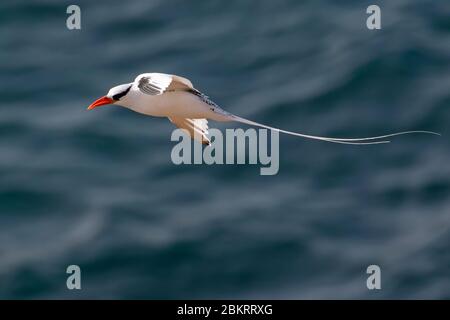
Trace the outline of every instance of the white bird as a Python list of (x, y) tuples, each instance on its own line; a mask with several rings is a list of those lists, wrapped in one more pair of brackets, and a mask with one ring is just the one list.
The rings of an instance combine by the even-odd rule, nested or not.
[(191, 137), (205, 144), (211, 144), (208, 136), (208, 119), (221, 122), (228, 121), (233, 121), (277, 131), (290, 135), (336, 143), (364, 145), (371, 144), (389, 143), (390, 141), (382, 139), (399, 135), (414, 133), (426, 133), (439, 135), (438, 133), (427, 131), (407, 131), (372, 137), (347, 139), (315, 136), (288, 131), (272, 127), (246, 119), (230, 113), (222, 109), (207, 96), (194, 88), (190, 80), (179, 76), (160, 73), (145, 73), (138, 76), (133, 82), (116, 86), (110, 89), (106, 96), (101, 97), (92, 103), (87, 109), (90, 110), (103, 105), (114, 104), (125, 107), (142, 114), (159, 117), (167, 117), (174, 125), (187, 131)]

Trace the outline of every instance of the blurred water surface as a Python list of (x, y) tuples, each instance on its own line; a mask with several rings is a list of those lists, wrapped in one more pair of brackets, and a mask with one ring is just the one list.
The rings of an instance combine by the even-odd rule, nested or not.
[[(68, 1), (2, 0), (0, 10), (0, 298), (406, 298), (450, 298), (450, 178), (448, 128), (450, 117), (450, 3), (446, 1), (376, 1), (382, 9), (382, 31), (368, 31), (366, 24), (368, 1), (178, 1), (76, 1), (82, 12), (82, 30), (69, 32), (65, 25)], [(334, 136), (365, 136), (412, 129), (440, 131), (444, 136), (406, 136), (397, 138), (393, 144), (364, 147), (337, 145), (280, 135), (280, 170), (277, 176), (260, 176), (258, 166), (174, 166), (170, 160), (172, 126), (167, 120), (145, 117), (114, 106), (87, 112), (85, 107), (115, 84), (130, 82), (141, 72), (168, 72), (185, 76), (226, 110), (267, 124), (311, 134)], [(367, 291), (365, 270), (370, 263), (382, 267), (382, 291)], [(82, 269), (82, 291), (66, 290), (66, 266), (77, 263)], [(234, 125), (210, 123), (223, 130)]]

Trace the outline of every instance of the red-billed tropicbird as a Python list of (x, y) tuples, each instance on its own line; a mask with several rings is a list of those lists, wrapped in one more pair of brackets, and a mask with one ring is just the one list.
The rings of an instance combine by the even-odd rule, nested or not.
[(190, 80), (179, 76), (160, 73), (145, 73), (136, 77), (134, 82), (116, 86), (110, 89), (106, 96), (100, 97), (87, 108), (90, 110), (102, 105), (113, 104), (125, 107), (142, 114), (159, 117), (168, 117), (171, 122), (178, 127), (184, 129), (195, 139), (205, 144), (210, 144), (208, 137), (208, 119), (219, 121), (233, 121), (277, 131), (290, 135), (336, 143), (361, 145), (387, 143), (391, 141), (382, 139), (399, 135), (414, 133), (423, 133), (438, 134), (430, 131), (407, 131), (372, 137), (347, 139), (316, 136), (287, 131), (262, 124), (234, 115), (222, 109), (207, 96), (194, 88)]

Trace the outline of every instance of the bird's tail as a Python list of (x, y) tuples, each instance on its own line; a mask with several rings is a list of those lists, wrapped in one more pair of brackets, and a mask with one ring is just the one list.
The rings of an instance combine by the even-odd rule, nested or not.
[(357, 145), (363, 145), (380, 144), (389, 143), (390, 141), (384, 139), (396, 136), (409, 134), (420, 133), (438, 135), (440, 136), (440, 134), (435, 132), (427, 131), (407, 131), (388, 134), (379, 136), (360, 138), (336, 138), (316, 136), (293, 132), (272, 127), (259, 123), (249, 120), (229, 113), (230, 120), (254, 126), (256, 126), (272, 130), (291, 135), (311, 139), (319, 140), (334, 143), (346, 144)]

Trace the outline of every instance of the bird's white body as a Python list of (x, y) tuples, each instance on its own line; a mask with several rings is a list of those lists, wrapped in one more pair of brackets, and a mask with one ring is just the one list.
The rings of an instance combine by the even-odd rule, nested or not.
[(379, 139), (410, 133), (437, 133), (426, 131), (409, 131), (374, 137), (349, 139), (324, 137), (308, 135), (284, 130), (272, 127), (237, 116), (226, 111), (221, 108), (193, 86), (190, 80), (179, 76), (160, 73), (145, 73), (140, 75), (131, 83), (116, 86), (109, 90), (108, 94), (91, 104), (88, 109), (92, 109), (101, 105), (112, 104), (120, 105), (142, 114), (158, 117), (168, 117), (170, 121), (178, 127), (183, 129), (195, 139), (205, 144), (209, 144), (208, 131), (208, 119), (216, 121), (233, 121), (277, 131), (291, 135), (312, 139), (344, 144), (356, 144), (360, 145), (386, 143), (390, 141)]
[(133, 85), (129, 93), (122, 99), (116, 103), (139, 113), (151, 116), (160, 117), (178, 117), (196, 119), (204, 118), (219, 121), (230, 121), (229, 118), (211, 110), (211, 106), (201, 100), (196, 96), (190, 93), (183, 91), (178, 91), (168, 92), (161, 95), (146, 95), (141, 93), (138, 88)]

